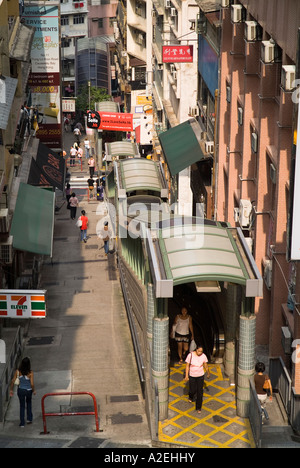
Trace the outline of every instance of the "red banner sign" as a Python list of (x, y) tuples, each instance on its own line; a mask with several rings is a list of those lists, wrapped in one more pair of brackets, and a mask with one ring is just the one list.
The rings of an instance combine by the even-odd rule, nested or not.
[(177, 45), (175, 46), (163, 46), (163, 63), (192, 63), (193, 61), (193, 45), (185, 45), (187, 46), (182, 45), (182, 46)]
[(124, 132), (133, 131), (133, 114), (117, 113), (100, 112), (92, 111), (87, 111), (87, 127), (96, 129), (112, 131), (122, 131)]

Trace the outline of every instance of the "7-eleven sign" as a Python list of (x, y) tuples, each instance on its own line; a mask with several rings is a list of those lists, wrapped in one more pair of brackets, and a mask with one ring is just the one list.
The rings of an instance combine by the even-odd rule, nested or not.
[(0, 318), (46, 318), (46, 290), (0, 290)]

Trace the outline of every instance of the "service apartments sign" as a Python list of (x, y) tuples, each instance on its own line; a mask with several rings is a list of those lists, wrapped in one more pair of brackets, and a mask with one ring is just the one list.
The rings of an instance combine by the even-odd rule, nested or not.
[(100, 112), (94, 111), (87, 111), (87, 127), (90, 128), (111, 131), (116, 131), (129, 132), (133, 131), (133, 114), (119, 113)]
[(0, 318), (14, 318), (18, 319), (39, 318), (46, 318), (46, 290), (0, 290)]

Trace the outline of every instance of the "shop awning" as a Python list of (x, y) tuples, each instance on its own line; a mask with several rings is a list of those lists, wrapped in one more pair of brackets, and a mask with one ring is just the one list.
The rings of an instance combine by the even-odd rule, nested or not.
[(54, 214), (55, 210), (55, 193), (44, 189), (31, 186), (27, 184), (21, 183), (19, 190), (11, 228), (11, 234), (13, 237), (13, 246), (15, 249), (52, 257), (53, 247)]
[[(204, 158), (205, 156), (200, 146), (200, 128), (195, 119), (192, 119), (179, 125), (178, 125), (159, 135), (159, 140), (172, 177), (196, 162)], [(199, 135), (197, 134), (199, 129)]]

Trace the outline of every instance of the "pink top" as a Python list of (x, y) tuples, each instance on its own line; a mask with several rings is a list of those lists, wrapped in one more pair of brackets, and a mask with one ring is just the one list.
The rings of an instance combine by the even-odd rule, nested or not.
[(194, 352), (191, 352), (187, 357), (185, 362), (190, 364), (189, 374), (193, 377), (200, 377), (204, 375), (205, 374), (203, 366), (203, 364), (208, 362), (207, 355), (203, 354), (199, 356)]

